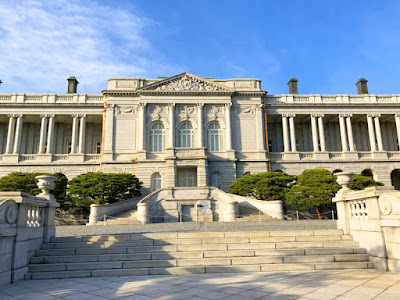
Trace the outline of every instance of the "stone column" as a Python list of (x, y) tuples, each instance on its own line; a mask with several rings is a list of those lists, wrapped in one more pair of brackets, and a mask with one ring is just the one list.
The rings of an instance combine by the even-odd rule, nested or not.
[(49, 118), (48, 136), (47, 139), (47, 149), (46, 153), (48, 154), (52, 154), (53, 153), (53, 149), (54, 131), (55, 121), (55, 117), (54, 115), (50, 115)]
[(20, 151), (21, 141), (23, 125), (23, 119), (22, 115), (19, 115), (17, 119), (16, 128), (15, 140), (14, 145), (13, 154), (18, 154)]
[(322, 152), (324, 152), (326, 151), (325, 140), (324, 131), (323, 116), (325, 115), (320, 115), (318, 118), (318, 127), (320, 143), (320, 147)]
[(313, 148), (314, 152), (318, 152), (319, 150), (318, 139), (317, 126), (316, 119), (316, 115), (311, 115), (311, 126), (312, 130)]
[(140, 103), (139, 110), (139, 120), (140, 124), (139, 139), (139, 151), (144, 151), (145, 149), (145, 132), (146, 116), (145, 111), (146, 113), (146, 103)]
[(80, 121), (79, 141), (79, 148), (78, 152), (79, 154), (83, 154), (85, 153), (85, 149), (86, 127), (86, 115), (82, 115)]
[(9, 120), (8, 131), (6, 147), (5, 154), (11, 154), (12, 150), (12, 144), (14, 139), (15, 131), (15, 116), (13, 115), (9, 115)]
[(399, 147), (398, 149), (400, 152), (400, 114), (395, 114), (395, 118), (396, 128), (397, 133), (398, 147)]
[(284, 148), (284, 152), (288, 152), (290, 151), (289, 146), (289, 141), (288, 124), (287, 115), (282, 115), (282, 126), (283, 136)]
[(257, 149), (259, 154), (258, 158), (261, 159), (265, 159), (265, 144), (264, 139), (265, 135), (264, 132), (263, 111), (263, 104), (259, 103), (261, 104), (256, 104), (254, 108), (255, 109), (256, 125), (256, 135)]
[(169, 112), (169, 123), (170, 127), (169, 134), (169, 147), (172, 148), (176, 145), (174, 145), (175, 131), (175, 126), (174, 122), (175, 120), (174, 116), (175, 108), (175, 103), (170, 103), (168, 104)]
[(296, 152), (297, 151), (296, 147), (296, 143), (295, 126), (294, 119), (295, 115), (290, 115), (289, 118), (289, 126), (290, 136), (291, 150), (292, 152)]
[(343, 152), (347, 152), (348, 150), (347, 140), (346, 131), (344, 116), (345, 115), (339, 115), (340, 134), (341, 136), (342, 150)]
[[(106, 103), (104, 104), (105, 108), (105, 122), (103, 122), (103, 125), (105, 127), (101, 130), (104, 130), (104, 146), (103, 161), (112, 161), (114, 157), (113, 158), (114, 142), (114, 109), (115, 105), (111, 103)], [(135, 113), (137, 113), (137, 110), (135, 106)], [(136, 139), (137, 137), (136, 136), (132, 137), (132, 138)]]
[(376, 115), (374, 118), (375, 128), (376, 135), (378, 146), (378, 150), (380, 151), (384, 151), (383, 146), (381, 130), (380, 123), (380, 115)]
[(47, 115), (41, 115), (42, 120), (41, 121), (41, 127), (40, 136), (39, 149), (38, 154), (43, 154), (45, 150), (46, 137), (47, 131)]
[(72, 154), (76, 153), (77, 147), (78, 128), (78, 115), (73, 115), (72, 133), (71, 148), (71, 154)]
[(372, 118), (372, 115), (367, 115), (367, 120), (369, 136), (371, 151), (372, 152), (376, 151), (376, 144), (375, 135), (374, 126)]
[(199, 103), (197, 104), (198, 114), (198, 147), (204, 147), (203, 134), (204, 136), (203, 129), (203, 109), (204, 103)]
[(231, 137), (232, 136), (231, 129), (231, 108), (232, 104), (231, 103), (227, 103), (225, 104), (226, 120), (226, 151), (232, 150), (232, 146)]
[(349, 115), (346, 117), (347, 133), (349, 145), (349, 149), (350, 151), (354, 151), (354, 141), (352, 128), (351, 119), (351, 115)]

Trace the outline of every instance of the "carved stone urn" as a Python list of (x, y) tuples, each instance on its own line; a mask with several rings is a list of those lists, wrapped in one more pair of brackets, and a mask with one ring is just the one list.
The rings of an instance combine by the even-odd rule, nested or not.
[(41, 188), (42, 193), (38, 194), (37, 197), (45, 198), (46, 199), (51, 201), (55, 201), (54, 195), (50, 194), (50, 190), (52, 190), (55, 186), (55, 180), (58, 179), (54, 176), (50, 175), (39, 175), (41, 176), (36, 176), (36, 178), (38, 181), (38, 186), (40, 190)]
[(354, 174), (350, 172), (340, 172), (334, 174), (337, 178), (337, 183), (342, 186), (341, 190), (337, 193), (344, 194), (342, 193), (346, 193), (350, 190), (348, 187), (352, 180), (351, 176)]

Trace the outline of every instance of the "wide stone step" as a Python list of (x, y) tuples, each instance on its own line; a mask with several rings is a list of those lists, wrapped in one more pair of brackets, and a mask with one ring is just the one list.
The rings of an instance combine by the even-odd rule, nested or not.
[(362, 269), (371, 268), (374, 266), (369, 262), (333, 262), (328, 263), (306, 263), (260, 264), (238, 265), (221, 265), (182, 267), (158, 267), (148, 268), (104, 269), (91, 270), (71, 271), (57, 271), (39, 272), (27, 274), (26, 279), (52, 279), (69, 278), (92, 277), (115, 276), (155, 275), (163, 275), (174, 274), (172, 275), (187, 274), (214, 273), (228, 273), (251, 272), (262, 272), (285, 271), (308, 270), (321, 270), (344, 269)]
[(200, 232), (178, 233), (157, 233), (135, 234), (108, 235), (92, 236), (70, 237), (53, 237), (51, 240), (52, 243), (79, 242), (113, 241), (143, 240), (156, 239), (192, 238), (217, 237), (221, 238), (226, 237), (228, 238), (233, 237), (245, 237), (249, 238), (252, 237), (287, 236), (315, 236), (338, 235), (343, 235), (343, 230), (297, 230), (295, 231), (259, 231), (225, 232)]
[(205, 237), (193, 238), (149, 239), (105, 241), (97, 240), (99, 241), (77, 242), (67, 242), (47, 243), (42, 245), (42, 250), (51, 249), (67, 249), (72, 248), (76, 249), (81, 248), (98, 248), (121, 247), (148, 246), (175, 245), (191, 245), (214, 244), (238, 244), (261, 243), (271, 243), (294, 242), (312, 242), (316, 241), (320, 242), (331, 241), (348, 241), (352, 240), (351, 236), (345, 235), (322, 235), (320, 236), (280, 236), (236, 237)]
[(32, 264), (29, 265), (29, 273), (42, 272), (67, 271), (89, 270), (104, 269), (121, 269), (142, 268), (165, 267), (173, 267), (214, 266), (237, 265), (252, 265), (294, 263), (312, 263), (345, 262), (364, 262), (368, 261), (368, 255), (364, 254), (340, 254), (338, 255), (322, 255), (278, 256), (264, 256), (220, 257), (185, 258), (177, 259), (170, 258), (165, 260), (159, 259), (153, 259), (145, 255), (141, 261), (137, 256), (135, 260), (127, 261), (94, 261), (76, 262), (54, 263), (50, 263), (44, 260), (42, 263)]
[[(165, 247), (159, 247), (158, 252), (149, 252), (146, 248), (138, 247), (142, 252), (130, 254), (110, 254), (96, 255), (84, 254), (49, 256), (40, 256), (32, 257), (30, 261), (32, 264), (55, 263), (93, 262), (100, 261), (120, 261), (155, 260), (160, 260), (194, 258), (207, 258), (230, 257), (278, 256), (326, 255), (355, 254), (365, 254), (365, 249), (359, 248), (336, 248), (290, 249), (237, 250), (203, 251), (182, 252), (172, 251), (166, 251)], [(46, 251), (50, 251), (48, 250), (42, 250), (41, 252)]]

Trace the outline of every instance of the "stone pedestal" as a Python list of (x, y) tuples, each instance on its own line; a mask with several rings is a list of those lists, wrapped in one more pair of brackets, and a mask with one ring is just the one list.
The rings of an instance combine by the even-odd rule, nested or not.
[(329, 153), (327, 152), (315, 152), (314, 155), (314, 160), (328, 161), (329, 159)]
[(300, 159), (300, 157), (299, 152), (287, 152), (285, 153), (284, 154), (284, 160), (286, 160), (291, 161), (291, 160), (295, 161), (299, 161)]
[(372, 152), (372, 158), (375, 159), (380, 159), (387, 160), (388, 156), (387, 157), (387, 152), (385, 151), (375, 151), (377, 152)]
[(137, 206), (137, 218), (142, 224), (146, 224), (150, 222), (149, 211), (148, 205), (145, 203), (138, 203)]
[(346, 151), (348, 152), (343, 152), (343, 157), (345, 160), (356, 161), (360, 158), (358, 158), (358, 153), (353, 151)]

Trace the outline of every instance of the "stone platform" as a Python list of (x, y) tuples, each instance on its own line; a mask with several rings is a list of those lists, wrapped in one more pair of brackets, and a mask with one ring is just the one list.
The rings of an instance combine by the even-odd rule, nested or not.
[(269, 273), (235, 274), (203, 274), (172, 276), (151, 276), (85, 278), (54, 280), (20, 281), (14, 284), (0, 287), (0, 299), (107, 299), (229, 299), (245, 300), (252, 299), (315, 299), (319, 300), (342, 299), (361, 299), (396, 300), (400, 298), (400, 274), (371, 270), (337, 270), (331, 271), (273, 272)]

